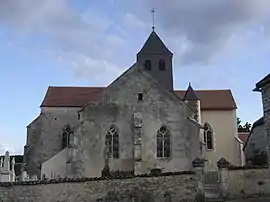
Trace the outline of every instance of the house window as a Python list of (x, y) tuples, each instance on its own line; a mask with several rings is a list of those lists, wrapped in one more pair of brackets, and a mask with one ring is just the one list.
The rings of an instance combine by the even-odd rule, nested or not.
[(118, 131), (116, 127), (117, 126), (111, 125), (107, 131), (106, 138), (106, 145), (108, 148), (108, 156), (111, 158), (119, 158), (119, 136)]
[(161, 71), (165, 71), (166, 68), (165, 65), (166, 67), (165, 62), (164, 60), (160, 60), (159, 63), (159, 70)]
[(63, 130), (62, 137), (62, 149), (63, 149), (68, 146), (70, 145), (70, 139), (71, 129), (69, 125), (66, 125)]
[(150, 70), (151, 70), (151, 67), (152, 65), (150, 60), (146, 60), (145, 63), (145, 69)]
[(168, 127), (162, 126), (157, 132), (157, 157), (160, 158), (167, 158), (171, 156), (171, 147), (170, 138), (170, 134), (167, 128)]
[(213, 131), (211, 127), (208, 123), (205, 123), (204, 126), (204, 141), (206, 145), (206, 149), (211, 150), (215, 149), (214, 148), (213, 133)]

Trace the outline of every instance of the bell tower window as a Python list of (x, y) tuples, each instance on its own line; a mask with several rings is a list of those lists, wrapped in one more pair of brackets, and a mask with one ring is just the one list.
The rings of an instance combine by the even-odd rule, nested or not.
[(165, 62), (164, 60), (159, 60), (159, 70), (161, 71), (165, 71), (166, 68), (165, 65), (166, 67)]
[(150, 60), (146, 60), (144, 65), (145, 67), (145, 69), (150, 70), (151, 70), (151, 67), (152, 65)]

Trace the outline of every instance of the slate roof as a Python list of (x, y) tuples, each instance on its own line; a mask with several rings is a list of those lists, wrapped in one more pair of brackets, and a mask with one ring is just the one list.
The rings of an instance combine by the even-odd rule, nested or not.
[(183, 100), (199, 100), (198, 96), (197, 95), (192, 87), (190, 83), (189, 84), (188, 88), (183, 98)]
[[(82, 107), (92, 100), (93, 100), (96, 95), (101, 92), (104, 87), (58, 87), (50, 86), (47, 91), (44, 99), (40, 107)], [(237, 108), (234, 99), (230, 90), (197, 90), (195, 92), (201, 102), (201, 109), (206, 110), (231, 110)], [(184, 90), (177, 90), (173, 92), (182, 99), (187, 91)]]
[(142, 48), (139, 52), (138, 54), (163, 54), (165, 53), (170, 54), (172, 55), (171, 51), (167, 48), (160, 38), (156, 33), (157, 32), (153, 31), (152, 32), (146, 41)]
[(258, 82), (256, 84), (256, 89), (255, 87), (254, 91), (260, 91), (260, 87), (261, 88), (267, 84), (270, 83), (270, 73)]

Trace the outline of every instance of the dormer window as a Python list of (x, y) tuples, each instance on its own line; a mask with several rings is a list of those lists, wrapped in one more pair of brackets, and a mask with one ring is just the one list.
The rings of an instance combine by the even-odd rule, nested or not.
[(160, 60), (159, 63), (159, 70), (161, 71), (165, 71), (166, 67), (165, 66), (165, 61), (164, 60)]
[(146, 60), (145, 63), (144, 67), (145, 65), (145, 69), (150, 70), (151, 70), (151, 65), (152, 65), (150, 60)]

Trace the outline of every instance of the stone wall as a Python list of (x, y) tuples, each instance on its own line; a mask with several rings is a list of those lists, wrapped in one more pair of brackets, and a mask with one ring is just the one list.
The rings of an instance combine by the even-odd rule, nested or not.
[[(106, 88), (102, 92), (99, 96), (85, 107), (80, 113), (81, 123), (75, 132), (76, 159), (74, 161), (74, 173), (79, 176), (100, 176), (105, 164), (104, 157), (106, 131), (112, 123), (117, 127), (119, 138), (119, 158), (111, 159), (109, 163), (111, 170), (128, 170), (135, 169), (135, 173), (149, 173), (151, 169), (159, 168), (164, 172), (174, 172), (184, 170), (190, 170), (192, 160), (196, 157), (201, 156), (199, 142), (199, 127), (193, 124), (188, 118), (191, 114), (191, 110), (177, 97), (172, 93), (165, 89), (144, 70), (138, 66), (134, 66), (126, 72)], [(170, 134), (171, 142), (170, 148), (171, 154), (169, 158), (157, 158), (157, 132), (161, 126), (166, 126)], [(141, 113), (141, 159), (135, 163), (139, 166), (134, 166), (134, 136), (135, 132), (134, 121), (134, 113)], [(142, 93), (143, 99), (138, 101), (138, 93)]]
[(52, 107), (50, 108), (41, 108), (41, 114), (28, 126), (27, 131), (27, 140), (24, 153), (24, 160), (26, 164), (26, 170), (30, 176), (37, 175), (40, 179), (41, 175), (41, 165), (46, 161), (55, 155), (62, 150), (62, 135), (64, 127), (69, 123), (71, 127), (75, 127), (79, 123), (77, 111), (81, 108), (58, 108)]
[(223, 176), (222, 180), (223, 182), (222, 184), (223, 188), (226, 192), (227, 197), (232, 198), (238, 198), (257, 197), (265, 195), (270, 195), (270, 176), (269, 169), (265, 167), (265, 168), (261, 167), (255, 168), (233, 167), (235, 168), (224, 169), (219, 173)]
[(155, 177), (144, 176), (121, 179), (87, 179), (71, 180), (74, 182), (59, 182), (62, 180), (54, 181), (50, 181), (47, 185), (45, 181), (29, 182), (27, 183), (35, 183), (35, 185), (25, 185), (19, 184), (15, 185), (9, 184), (0, 184), (0, 202), (28, 202), (32, 201), (45, 202), (61, 202), (72, 201), (85, 202), (83, 201), (92, 202), (101, 202), (110, 201), (127, 202), (131, 201), (142, 202), (140, 201), (149, 202), (170, 202), (193, 201), (197, 192), (197, 184), (196, 175), (189, 173), (182, 173), (174, 175)]
[(61, 151), (57, 154), (42, 164), (41, 175), (42, 177), (46, 176), (45, 177), (50, 179), (55, 178), (61, 176), (59, 177), (63, 178), (67, 176), (67, 162), (68, 152), (69, 148), (67, 147)]
[[(267, 84), (267, 85), (262, 88), (262, 100), (263, 104), (264, 118), (264, 122), (267, 136), (268, 140), (268, 153), (270, 150), (269, 151), (270, 147), (270, 83)], [(270, 162), (270, 155), (268, 155), (268, 162)]]
[(244, 152), (245, 150), (246, 163), (249, 164), (255, 164), (256, 162), (254, 159), (252, 162), (252, 158), (253, 160), (256, 154), (257, 155), (264, 153), (264, 152), (267, 153), (266, 148), (267, 150), (267, 142), (266, 129), (264, 124), (256, 127), (252, 130), (249, 138), (245, 146)]

